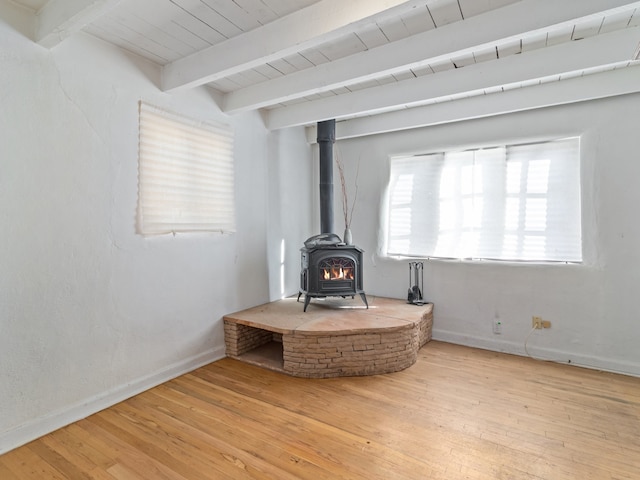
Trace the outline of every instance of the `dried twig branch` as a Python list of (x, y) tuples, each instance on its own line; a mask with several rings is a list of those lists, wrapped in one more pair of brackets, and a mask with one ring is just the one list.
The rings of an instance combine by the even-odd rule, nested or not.
[(339, 174), (341, 184), (342, 194), (343, 217), (344, 219), (345, 229), (350, 228), (358, 192), (358, 186), (357, 181), (359, 174), (360, 161), (358, 161), (358, 165), (355, 182), (355, 191), (353, 201), (351, 205), (349, 205), (348, 195), (344, 171), (344, 166), (338, 150), (336, 148), (335, 155), (335, 159)]

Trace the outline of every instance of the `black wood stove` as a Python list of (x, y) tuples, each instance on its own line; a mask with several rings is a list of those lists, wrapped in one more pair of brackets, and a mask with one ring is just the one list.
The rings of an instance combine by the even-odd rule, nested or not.
[(304, 305), (304, 312), (312, 298), (324, 298), (328, 296), (354, 297), (358, 293), (368, 309), (368, 302), (363, 288), (362, 267), (362, 258), (363, 250), (355, 245), (344, 245), (336, 235), (337, 243), (333, 244), (316, 241), (325, 235), (310, 238), (301, 250), (301, 266), (299, 300), (301, 295), (305, 294)]
[(335, 140), (335, 120), (329, 120), (318, 123), (318, 136), (320, 167), (320, 208), (321, 234), (308, 239), (301, 251), (301, 266), (299, 300), (301, 295), (305, 294), (304, 309), (305, 313), (311, 298), (324, 298), (328, 296), (353, 297), (358, 293), (368, 309), (368, 303), (363, 288), (362, 262), (363, 250), (356, 246), (344, 244), (336, 234), (332, 233), (333, 223), (333, 144)]

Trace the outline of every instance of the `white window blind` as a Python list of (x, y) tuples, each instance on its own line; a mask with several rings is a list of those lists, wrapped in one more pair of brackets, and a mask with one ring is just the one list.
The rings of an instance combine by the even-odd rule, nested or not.
[(227, 233), (235, 231), (233, 138), (230, 127), (193, 120), (140, 102), (139, 117), (139, 184), (138, 229), (142, 235), (152, 235), (181, 232), (214, 231)]
[(386, 255), (393, 256), (530, 261), (553, 261), (580, 262), (582, 258), (581, 227), (579, 138), (571, 138), (555, 141), (413, 156), (392, 157), (388, 195)]

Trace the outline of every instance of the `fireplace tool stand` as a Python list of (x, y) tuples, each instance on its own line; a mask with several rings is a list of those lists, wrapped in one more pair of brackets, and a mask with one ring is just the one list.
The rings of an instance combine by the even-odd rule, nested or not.
[(409, 287), (407, 299), (407, 303), (417, 305), (423, 305), (426, 303), (423, 296), (424, 286), (424, 273), (423, 262), (409, 262)]

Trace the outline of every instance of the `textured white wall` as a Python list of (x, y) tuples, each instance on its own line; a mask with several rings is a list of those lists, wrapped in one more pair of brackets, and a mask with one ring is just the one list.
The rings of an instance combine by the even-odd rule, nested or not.
[[(80, 33), (50, 51), (40, 48), (0, 19), (0, 303), (0, 453), (34, 437), (180, 373), (225, 355), (221, 316), (271, 299), (268, 238), (279, 237), (298, 248), (305, 236), (299, 229), (288, 231), (309, 209), (303, 182), (283, 182), (277, 195), (285, 199), (301, 194), (300, 202), (286, 201), (286, 220), (280, 220), (281, 204), (270, 206), (271, 161), (283, 177), (288, 164), (296, 165), (296, 176), (309, 173), (311, 157), (301, 129), (280, 134), (278, 152), (270, 150), (273, 141), (257, 113), (230, 118), (220, 113), (208, 88), (170, 95), (157, 90), (158, 68)], [(230, 123), (234, 129), (237, 188), (237, 233), (233, 235), (204, 234), (144, 238), (135, 234), (137, 187), (137, 104), (140, 99), (196, 118)], [(290, 273), (284, 285), (288, 294), (296, 291), (298, 278)], [(20, 11), (12, 11), (17, 22), (21, 21)]]
[[(366, 250), (365, 289), (368, 293), (405, 299), (409, 285), (407, 262), (382, 258), (379, 253), (381, 233), (379, 214), (388, 177), (388, 156), (393, 154), (524, 141), (560, 136), (581, 135), (584, 265), (535, 265), (430, 261), (425, 264), (425, 296), (435, 303), (434, 338), (501, 351), (524, 354), (524, 341), (531, 329), (531, 317), (536, 314), (552, 322), (552, 329), (533, 332), (528, 343), (529, 351), (541, 357), (599, 368), (640, 375), (640, 350), (636, 342), (640, 335), (636, 296), (640, 289), (640, 224), (637, 213), (640, 197), (638, 182), (640, 175), (638, 120), (640, 116), (640, 94), (586, 103), (338, 142), (347, 167), (347, 176), (353, 179), (357, 159), (361, 158), (358, 201), (352, 227), (355, 242)], [(491, 326), (497, 317), (503, 322), (503, 334), (494, 335)]]
[(314, 221), (312, 201), (315, 192), (312, 173), (315, 164), (312, 153), (314, 149), (306, 142), (305, 131), (301, 128), (275, 131), (271, 133), (269, 141), (269, 166), (268, 173), (269, 195), (269, 215), (270, 221), (267, 234), (268, 248), (270, 301), (274, 301), (298, 293), (300, 280), (300, 249), (306, 239), (315, 233), (313, 229)]

